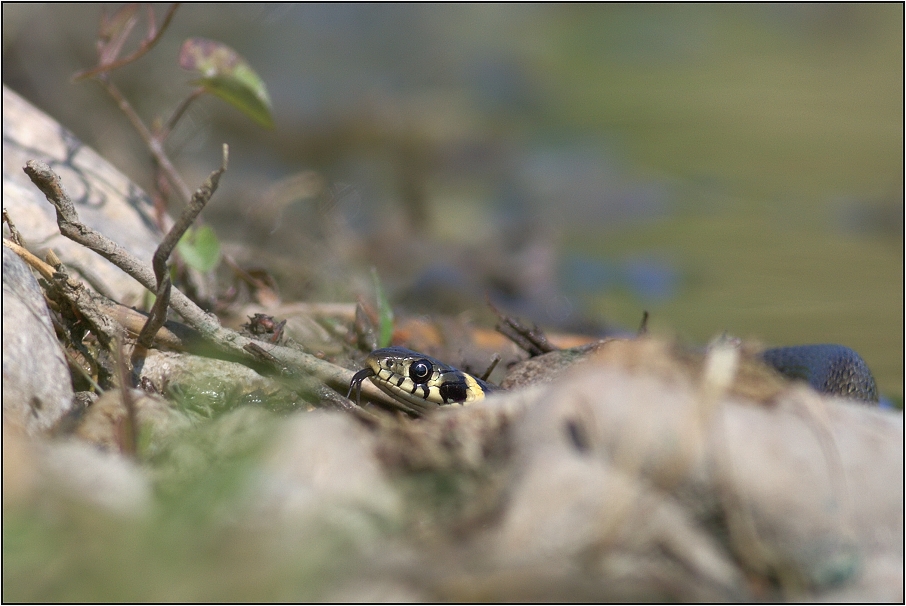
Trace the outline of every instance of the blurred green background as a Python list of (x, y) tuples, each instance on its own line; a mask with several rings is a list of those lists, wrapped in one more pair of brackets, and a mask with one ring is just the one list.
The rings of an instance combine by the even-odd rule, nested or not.
[[(231, 143), (231, 168), (206, 216), (224, 240), (255, 249), (255, 260), (276, 274), (286, 298), (351, 300), (369, 265), (376, 265), (398, 303), (418, 312), (482, 308), (484, 292), (542, 325), (570, 329), (606, 323), (634, 329), (646, 308), (654, 331), (701, 343), (724, 331), (773, 345), (838, 341), (862, 353), (887, 397), (903, 399), (903, 4), (653, 5), (183, 5), (157, 49), (113, 76), (146, 119), (167, 115), (188, 90), (189, 75), (176, 67), (177, 50), (187, 36), (209, 37), (235, 47), (263, 77), (273, 99), (276, 130), (264, 131), (216, 98), (196, 103), (169, 142), (169, 151), (189, 183), (198, 183), (218, 163), (220, 142)], [(115, 106), (94, 83), (71, 83), (72, 73), (95, 64), (94, 41), (101, 9), (98, 5), (3, 5), (3, 82), (53, 116), (147, 189), (151, 184), (147, 154)]]

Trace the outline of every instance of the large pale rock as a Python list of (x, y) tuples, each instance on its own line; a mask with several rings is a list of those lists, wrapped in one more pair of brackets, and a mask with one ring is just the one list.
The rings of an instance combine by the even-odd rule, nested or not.
[(24, 262), (12, 251), (3, 246), (3, 317), (2, 328), (3, 336), (2, 389), (4, 422), (19, 426), (27, 433), (32, 435), (47, 431), (55, 425), (72, 406), (73, 391), (68, 366), (59, 344), (39, 285)]
[(123, 272), (98, 255), (59, 235), (54, 209), (23, 172), (26, 161), (34, 159), (46, 162), (61, 178), (63, 187), (72, 199), (81, 219), (85, 224), (110, 237), (138, 258), (149, 263), (161, 237), (152, 219), (152, 205), (148, 196), (126, 177), (55, 121), (4, 86), (2, 99), (3, 111), (3, 205), (29, 245), (52, 248), (66, 265), (84, 276), (90, 284), (100, 287), (109, 296), (127, 305), (137, 305), (144, 293), (144, 288)]
[[(523, 579), (521, 597), (535, 599), (550, 588), (585, 587), (588, 593), (569, 594), (578, 599), (754, 599), (760, 596), (740, 578), (763, 577), (779, 584), (779, 598), (901, 601), (903, 573), (903, 415), (822, 396), (800, 386), (791, 387), (766, 404), (719, 394), (673, 368), (660, 374), (629, 369), (601, 360), (569, 374), (542, 395), (514, 423), (516, 472), (500, 525), (487, 538), (497, 566)], [(508, 594), (489, 593), (478, 597), (491, 600)], [(502, 405), (492, 398), (488, 406)]]

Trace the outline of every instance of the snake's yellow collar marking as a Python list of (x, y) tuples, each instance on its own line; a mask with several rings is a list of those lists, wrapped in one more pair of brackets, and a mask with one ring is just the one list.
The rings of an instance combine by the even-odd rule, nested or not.
[(399, 347), (390, 347), (373, 351), (365, 359), (366, 368), (355, 374), (350, 384), (350, 396), (354, 389), (360, 394), (362, 380), (368, 378), (380, 389), (396, 399), (422, 410), (432, 404), (437, 405), (458, 404), (465, 405), (482, 399), (494, 389), (486, 383), (466, 373), (423, 354)]

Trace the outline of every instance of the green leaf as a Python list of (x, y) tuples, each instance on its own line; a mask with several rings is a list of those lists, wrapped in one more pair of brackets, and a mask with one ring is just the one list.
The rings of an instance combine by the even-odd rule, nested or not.
[(220, 261), (220, 243), (213, 229), (207, 225), (194, 229), (190, 228), (179, 241), (177, 248), (185, 261), (189, 266), (202, 272), (206, 273), (214, 269)]
[(376, 269), (372, 267), (371, 271), (374, 286), (379, 324), (378, 347), (382, 348), (390, 346), (393, 330), (394, 318), (392, 309), (385, 294)]
[(179, 64), (183, 69), (198, 72), (202, 77), (192, 83), (199, 85), (207, 92), (219, 97), (244, 113), (264, 128), (273, 128), (273, 120), (271, 114), (271, 102), (265, 85), (256, 73), (240, 55), (227, 46), (218, 42), (202, 38), (190, 38), (184, 42), (179, 54)]

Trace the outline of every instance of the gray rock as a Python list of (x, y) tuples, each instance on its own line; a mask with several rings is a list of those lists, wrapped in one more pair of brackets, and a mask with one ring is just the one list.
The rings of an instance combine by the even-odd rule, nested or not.
[(73, 395), (70, 373), (56, 336), (40, 287), (25, 263), (12, 251), (3, 246), (3, 323), (3, 363), (2, 374), (3, 420), (19, 426), (28, 434), (33, 435), (50, 430), (71, 408)]

